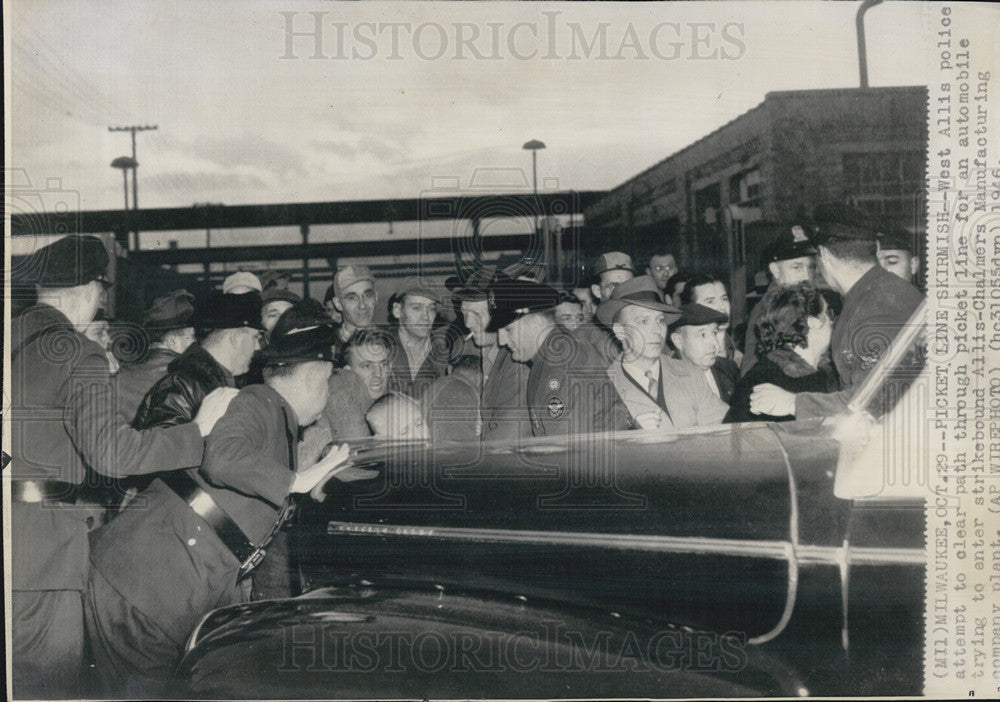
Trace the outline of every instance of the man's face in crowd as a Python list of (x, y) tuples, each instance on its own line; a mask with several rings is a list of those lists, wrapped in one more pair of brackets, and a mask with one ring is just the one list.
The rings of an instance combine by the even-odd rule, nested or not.
[(376, 435), (405, 439), (428, 439), (428, 431), (418, 404), (411, 398), (403, 396), (395, 396), (386, 405), (370, 416), (370, 422)]
[(433, 322), (438, 312), (438, 303), (431, 299), (420, 295), (409, 294), (404, 297), (402, 302), (393, 304), (393, 313), (399, 320), (401, 325), (410, 335), (419, 339), (427, 338), (431, 333)]
[(334, 366), (331, 362), (315, 361), (304, 364), (296, 371), (299, 376), (298, 381), (302, 389), (298, 394), (300, 404), (299, 409), (302, 415), (299, 420), (301, 426), (306, 426), (316, 421), (324, 410), (328, 401), (329, 389), (329, 380)]
[(563, 302), (556, 306), (555, 311), (555, 316), (556, 322), (571, 332), (584, 323), (584, 314), (581, 305), (570, 302)]
[(492, 346), (497, 343), (497, 334), (493, 332), (487, 332), (486, 329), (490, 321), (489, 306), (487, 300), (477, 300), (475, 301), (462, 301), (461, 306), (461, 312), (466, 326), (473, 335), (474, 344), (480, 348)]
[(515, 361), (522, 362), (530, 361), (536, 354), (540, 345), (538, 331), (535, 327), (533, 316), (529, 314), (511, 323), (499, 330), (498, 339), (500, 344), (509, 348)]
[(910, 283), (919, 269), (919, 258), (913, 255), (908, 251), (900, 249), (886, 249), (884, 250), (880, 248), (877, 254), (878, 262), (883, 269), (896, 275)]
[(335, 306), (342, 314), (344, 322), (358, 328), (366, 328), (371, 325), (377, 302), (377, 296), (373, 284), (369, 281), (363, 280), (355, 283), (341, 291), (341, 296), (331, 299)]
[(612, 293), (617, 286), (622, 283), (633, 278), (634, 274), (630, 270), (615, 269), (617, 270), (606, 271), (600, 274), (599, 279), (599, 284), (592, 285), (592, 293), (602, 301), (610, 299)]
[(196, 341), (195, 331), (193, 327), (189, 327), (180, 329), (173, 330), (164, 336), (163, 342), (167, 348), (177, 353), (183, 353)]
[(234, 365), (229, 371), (236, 377), (249, 371), (250, 364), (254, 353), (261, 348), (261, 334), (259, 330), (248, 327), (241, 327), (230, 330), (229, 341), (234, 352), (232, 357)]
[(637, 305), (629, 305), (621, 310), (618, 319), (612, 327), (615, 334), (622, 342), (629, 359), (644, 359), (651, 360), (658, 359), (663, 353), (667, 336), (667, 324), (665, 312), (645, 308)]
[(105, 350), (109, 350), (111, 345), (111, 339), (109, 323), (103, 320), (101, 321), (91, 322), (87, 328), (85, 335), (95, 342)]
[(671, 338), (680, 353), (681, 357), (704, 370), (710, 369), (715, 363), (719, 347), (719, 325), (713, 323), (699, 326), (684, 326), (674, 332)]
[(389, 349), (380, 344), (365, 344), (361, 346), (353, 347), (348, 351), (349, 368), (361, 378), (371, 399), (375, 399), (385, 394), (388, 390), (389, 368)]
[(667, 282), (678, 270), (674, 256), (670, 254), (652, 256), (647, 267), (647, 274), (653, 277), (657, 285), (662, 292), (665, 288)]
[(274, 300), (264, 304), (261, 310), (261, 323), (267, 333), (271, 332), (282, 314), (288, 309), (292, 307), (292, 303), (286, 300)]
[(789, 287), (803, 282), (811, 284), (815, 283), (816, 265), (815, 260), (811, 255), (787, 260), (773, 262), (769, 264), (769, 269), (772, 275), (779, 285), (783, 287)]
[(692, 295), (692, 301), (723, 313), (729, 316), (730, 312), (730, 300), (722, 282), (715, 282), (697, 286)]
[(594, 300), (590, 288), (586, 287), (573, 288), (573, 295), (580, 301), (585, 322), (590, 321), (593, 317), (595, 313), (595, 307)]
[(324, 307), (329, 318), (336, 323), (340, 324), (343, 320), (343, 316), (339, 309), (336, 307), (333, 297), (324, 303)]

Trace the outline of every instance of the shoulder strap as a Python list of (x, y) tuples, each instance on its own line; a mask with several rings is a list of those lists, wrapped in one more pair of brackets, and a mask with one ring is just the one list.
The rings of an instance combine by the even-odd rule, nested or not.
[(12, 350), (11, 357), (12, 362), (26, 347), (33, 343), (46, 333), (50, 328), (42, 328), (30, 334), (26, 337)]

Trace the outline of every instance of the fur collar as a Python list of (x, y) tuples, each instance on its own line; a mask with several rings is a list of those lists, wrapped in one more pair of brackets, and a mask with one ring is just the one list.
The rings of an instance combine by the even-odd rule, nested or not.
[(798, 378), (807, 376), (817, 372), (819, 369), (810, 365), (800, 356), (795, 351), (788, 349), (774, 349), (767, 354), (766, 358), (776, 365), (788, 376), (794, 378)]

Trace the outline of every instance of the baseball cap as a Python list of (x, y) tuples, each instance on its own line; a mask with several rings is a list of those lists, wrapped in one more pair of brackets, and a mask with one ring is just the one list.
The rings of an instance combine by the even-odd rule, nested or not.
[(222, 286), (222, 290), (224, 294), (228, 294), (235, 288), (239, 286), (245, 286), (262, 293), (262, 285), (259, 279), (255, 274), (249, 272), (241, 271), (229, 276), (225, 279)]
[(613, 270), (626, 270), (634, 273), (635, 271), (630, 255), (620, 252), (615, 251), (602, 254), (597, 258), (593, 267), (593, 275), (595, 278), (605, 272)]
[(397, 299), (401, 302), (406, 295), (415, 295), (427, 298), (439, 303), (443, 302), (441, 292), (426, 284), (416, 277), (407, 277), (402, 282), (396, 293)]
[(345, 289), (361, 281), (367, 281), (374, 285), (374, 278), (367, 267), (359, 265), (351, 265), (340, 268), (335, 274), (333, 284), (334, 296), (339, 297)]

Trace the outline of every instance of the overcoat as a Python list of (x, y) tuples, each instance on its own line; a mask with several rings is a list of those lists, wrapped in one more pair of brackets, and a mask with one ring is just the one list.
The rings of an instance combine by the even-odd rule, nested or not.
[(532, 436), (532, 425), (526, 399), (527, 395), (527, 386), (530, 368), (527, 364), (515, 361), (507, 347), (501, 347), (498, 351), (492, 367), (483, 384), (481, 404), (482, 430), (481, 438), (485, 441), (515, 441)]

